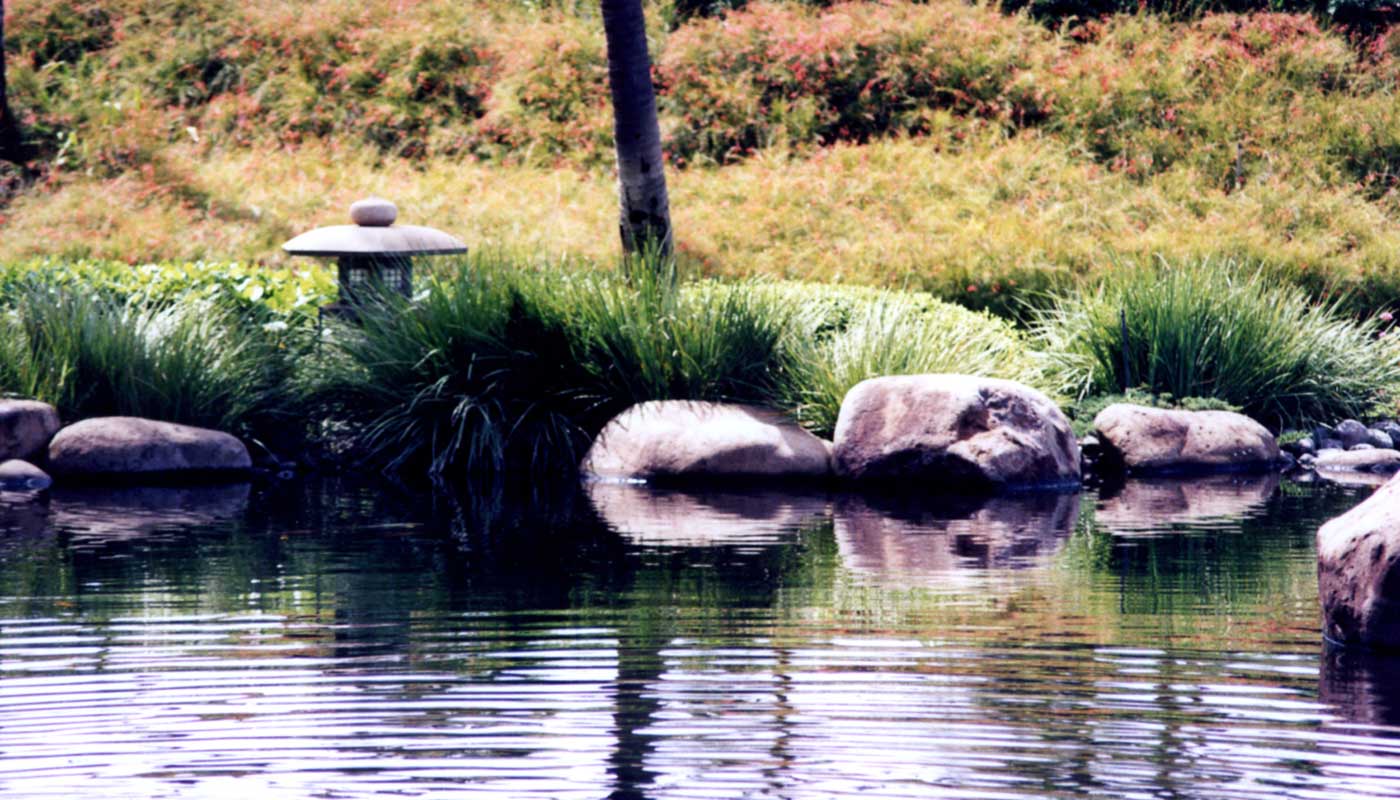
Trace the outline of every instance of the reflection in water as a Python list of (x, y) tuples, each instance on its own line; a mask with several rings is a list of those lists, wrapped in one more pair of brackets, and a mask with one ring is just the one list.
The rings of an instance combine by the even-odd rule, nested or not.
[[(69, 498), (53, 498), (54, 533), (0, 554), (0, 793), (8, 797), (304, 797), (475, 796), (549, 800), (742, 798), (997, 797), (1351, 798), (1400, 796), (1400, 730), (1354, 725), (1391, 720), (1390, 668), (1324, 672), (1319, 696), (1313, 530), (1358, 498), (1331, 487), (1278, 493), (1236, 524), (1182, 528), (1187, 536), (1125, 539), (1099, 533), (1074, 496), (1032, 495), (933, 508), (843, 497), (829, 513), (825, 497), (600, 493), (585, 501), (479, 494), (449, 502), (314, 485), (255, 494), (201, 520), (167, 526), (176, 510), (133, 501), (85, 519)], [(1000, 576), (1018, 569), (995, 603), (984, 603), (987, 581), (946, 580), (947, 574)], [(111, 527), (153, 531), (142, 537), (110, 534)], [(768, 532), (744, 538), (740, 519)]]
[(1117, 487), (1105, 487), (1096, 508), (1096, 518), (1099, 524), (1116, 534), (1166, 533), (1171, 525), (1194, 524), (1226, 524), (1259, 511), (1278, 491), (1280, 476), (1275, 472), (1259, 474), (1225, 474), (1191, 477), (1130, 478)]
[(6, 543), (15, 544), (19, 539), (40, 536), (50, 531), (50, 510), (47, 495), (34, 493), (12, 493), (0, 492), (0, 548), (4, 547)]
[(776, 543), (797, 527), (829, 512), (830, 502), (826, 495), (767, 489), (743, 492), (730, 490), (686, 491), (653, 488), (641, 483), (591, 482), (586, 489), (601, 520), (632, 543), (649, 546), (699, 547), (714, 545), (759, 545)]
[(922, 500), (887, 497), (842, 496), (836, 506), (834, 531), (843, 564), (852, 569), (880, 573), (899, 580), (915, 574), (1026, 567), (1054, 553), (1072, 531), (1079, 509), (1079, 494), (1037, 492), (989, 498), (944, 497)]
[(1320, 699), (1336, 709), (1346, 721), (1368, 725), (1382, 725), (1400, 728), (1400, 654), (1375, 653), (1324, 645), (1321, 659), (1320, 682)]
[(61, 488), (52, 491), (52, 523), (55, 528), (69, 531), (84, 539), (116, 539), (145, 536), (160, 531), (184, 530), (239, 517), (248, 507), (251, 489), (248, 483), (180, 486), (140, 486)]

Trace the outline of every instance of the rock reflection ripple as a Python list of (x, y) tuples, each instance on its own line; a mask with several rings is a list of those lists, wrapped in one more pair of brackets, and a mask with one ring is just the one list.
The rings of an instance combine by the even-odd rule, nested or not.
[(52, 523), (55, 528), (65, 530), (87, 538), (109, 540), (147, 536), (165, 530), (178, 530), (236, 518), (244, 513), (248, 507), (251, 489), (247, 482), (211, 485), (91, 487), (55, 489), (52, 496)]
[(1169, 532), (1172, 525), (1227, 525), (1261, 511), (1278, 490), (1281, 477), (1276, 473), (1258, 474), (1225, 474), (1190, 477), (1165, 477), (1127, 480), (1119, 486), (1104, 488), (1096, 508), (1096, 520), (1109, 531), (1122, 535), (1150, 535)]
[(934, 500), (875, 496), (843, 496), (836, 505), (834, 528), (841, 559), (848, 568), (897, 580), (905, 577), (973, 569), (1014, 569), (1032, 565), (1055, 553), (1073, 530), (1079, 507), (1079, 494), (1029, 493), (987, 498), (940, 497)]
[(779, 542), (802, 525), (830, 514), (830, 499), (826, 494), (772, 489), (745, 491), (729, 488), (694, 490), (661, 489), (643, 484), (599, 481), (588, 484), (587, 491), (595, 510), (605, 523), (632, 544), (643, 546), (697, 547), (719, 545), (767, 545)]

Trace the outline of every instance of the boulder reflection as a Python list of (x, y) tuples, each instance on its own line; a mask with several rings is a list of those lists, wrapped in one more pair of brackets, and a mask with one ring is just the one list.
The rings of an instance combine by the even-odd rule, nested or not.
[(182, 529), (240, 517), (248, 507), (251, 488), (247, 482), (215, 485), (178, 486), (88, 487), (55, 489), (52, 493), (52, 523), (55, 528), (71, 531), (95, 539), (116, 539), (144, 536), (161, 531)]
[(945, 572), (970, 568), (1018, 568), (1028, 566), (1057, 551), (1073, 530), (1079, 507), (1079, 494), (1033, 493), (987, 498), (942, 498), (913, 500), (905, 498), (845, 496), (836, 504), (834, 528), (841, 559), (848, 568), (885, 574), (895, 579), (909, 574)]
[(1152, 534), (1176, 524), (1196, 524), (1216, 521), (1227, 523), (1261, 511), (1278, 490), (1281, 477), (1276, 473), (1130, 479), (1115, 487), (1105, 487), (1096, 508), (1096, 519), (1101, 526), (1116, 534)]
[(1324, 647), (1321, 660), (1319, 695), (1321, 700), (1350, 722), (1368, 725), (1400, 726), (1400, 654), (1385, 654), (1345, 649), (1328, 645)]
[(659, 489), (639, 484), (596, 482), (588, 485), (587, 490), (597, 514), (611, 528), (631, 543), (646, 546), (696, 547), (713, 545), (770, 544), (805, 523), (830, 513), (830, 500), (826, 494), (775, 490), (740, 491), (729, 489), (716, 489), (704, 491)]

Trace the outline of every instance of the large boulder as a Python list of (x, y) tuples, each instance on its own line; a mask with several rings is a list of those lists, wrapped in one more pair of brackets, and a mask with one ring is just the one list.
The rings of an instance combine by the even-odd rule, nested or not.
[(1080, 477), (1080, 451), (1068, 420), (1053, 401), (1040, 392), (1013, 381), (949, 374), (873, 378), (857, 384), (845, 396), (837, 422), (834, 449), (837, 476), (868, 483), (885, 482), (888, 488), (993, 489), (1007, 487), (1077, 487)]
[(830, 445), (774, 411), (751, 406), (688, 401), (653, 401), (632, 406), (609, 422), (597, 437), (581, 465), (582, 472), (598, 477), (616, 479), (675, 480), (753, 478), (791, 478), (822, 479), (830, 474)]
[(105, 417), (85, 420), (60, 430), (49, 445), (49, 468), (54, 475), (62, 477), (109, 477), (238, 472), (251, 468), (251, 460), (245, 446), (235, 436), (208, 429), (131, 417)]
[(1324, 620), (1324, 635), (1333, 642), (1350, 645), (1361, 645), (1378, 649), (1400, 650), (1400, 479), (1392, 479), (1359, 505), (1322, 526), (1316, 534), (1319, 591)]
[(1267, 469), (1280, 463), (1281, 455), (1275, 437), (1259, 423), (1241, 414), (1224, 411), (1193, 411), (1161, 409), (1129, 404), (1113, 404), (1101, 411), (1094, 420), (1095, 434), (1105, 448), (1105, 461), (1120, 465), (1131, 473), (1201, 472)]
[(60, 427), (59, 415), (54, 407), (41, 402), (29, 400), (0, 400), (0, 461), (15, 459), (27, 459), (43, 450)]

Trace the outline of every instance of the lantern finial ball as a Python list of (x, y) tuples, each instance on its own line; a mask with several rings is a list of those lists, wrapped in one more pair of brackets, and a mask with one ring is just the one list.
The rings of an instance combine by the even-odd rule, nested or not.
[(353, 223), (363, 227), (387, 227), (393, 225), (397, 217), (397, 207), (390, 201), (376, 197), (371, 197), (350, 204), (350, 216)]

